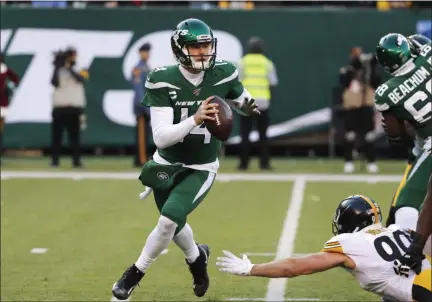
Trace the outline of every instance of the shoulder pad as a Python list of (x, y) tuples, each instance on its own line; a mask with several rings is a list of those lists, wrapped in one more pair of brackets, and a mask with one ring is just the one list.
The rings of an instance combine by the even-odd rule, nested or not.
[(221, 70), (228, 74), (232, 74), (237, 68), (233, 63), (225, 60), (216, 60), (214, 67), (216, 69)]
[(347, 239), (347, 235), (350, 235), (348, 234), (341, 234), (333, 237), (324, 244), (324, 248), (320, 251), (324, 252), (343, 253), (344, 253), (343, 247), (346, 243)]
[(228, 83), (234, 81), (238, 81), (238, 73), (239, 75), (237, 68), (233, 63), (226, 61), (216, 61), (216, 63), (214, 67), (214, 73), (217, 77), (218, 78), (218, 82), (214, 85), (216, 86), (221, 84)]
[(167, 66), (163, 67), (159, 67), (155, 68), (149, 73), (147, 77), (147, 81), (152, 82), (156, 82), (160, 81), (165, 78), (169, 75), (171, 70), (172, 70), (172, 66)]
[(170, 84), (171, 80), (172, 69), (177, 67), (173, 65), (174, 66), (159, 67), (152, 70), (147, 76), (145, 86), (146, 88), (150, 89), (167, 88), (178, 89), (180, 90), (181, 88), (176, 86), (172, 84)]
[(389, 101), (387, 98), (387, 90), (389, 90), (389, 87), (386, 82), (377, 88), (375, 92), (374, 99), (375, 106), (378, 111), (385, 111), (389, 109), (390, 108)]

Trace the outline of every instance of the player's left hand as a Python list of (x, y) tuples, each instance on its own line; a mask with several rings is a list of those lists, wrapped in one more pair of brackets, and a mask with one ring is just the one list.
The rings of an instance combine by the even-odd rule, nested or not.
[(219, 271), (223, 272), (227, 272), (235, 275), (244, 276), (249, 276), (252, 268), (254, 266), (248, 258), (247, 255), (243, 255), (242, 259), (235, 256), (235, 255), (228, 251), (223, 250), (223, 252), (226, 257), (217, 257), (218, 262), (215, 264), (220, 267)]
[(243, 101), (233, 101), (227, 100), (230, 105), (239, 113), (243, 115), (249, 116), (255, 114), (260, 114), (262, 113), (258, 110), (258, 106), (253, 98), (249, 98), (245, 97)]
[(250, 115), (256, 114), (260, 114), (262, 113), (258, 110), (258, 106), (253, 98), (249, 98), (249, 99), (245, 97), (243, 102), (240, 104), (240, 108), (245, 114)]

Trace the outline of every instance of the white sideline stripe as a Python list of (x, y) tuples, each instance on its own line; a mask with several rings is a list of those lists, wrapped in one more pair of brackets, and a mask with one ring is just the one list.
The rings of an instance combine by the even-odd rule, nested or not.
[[(275, 260), (291, 257), (293, 253), (294, 243), (302, 206), (306, 184), (306, 179), (301, 177), (300, 177), (295, 180), (292, 190), (292, 194), (286, 217), (285, 218), (283, 229), (279, 240)], [(279, 278), (275, 279), (271, 279), (269, 282), (265, 301), (285, 301), (285, 290), (287, 282), (287, 278)]]
[(47, 252), (48, 250), (48, 248), (35, 248), (31, 249), (30, 253), (35, 254), (43, 254)]
[(112, 296), (110, 300), (110, 302), (121, 301), (131, 301), (130, 298), (129, 298), (125, 300), (120, 300), (113, 296)]
[[(226, 173), (221, 173), (216, 175), (216, 181), (279, 181), (283, 182), (288, 181), (295, 181), (300, 178), (301, 178), (307, 181), (320, 182), (367, 182), (371, 183), (382, 182), (399, 182), (403, 176), (399, 175), (376, 175), (360, 174), (356, 175), (334, 174), (278, 174), (274, 173), (270, 174), (257, 174), (238, 173), (234, 174)], [(7, 179), (16, 178), (29, 179), (34, 178), (39, 179), (43, 178), (64, 179), (129, 179), (138, 180), (139, 172), (65, 172), (43, 171), (8, 171), (6, 170), (1, 172), (1, 179)]]
[[(266, 301), (266, 299), (264, 298), (245, 298), (229, 297), (231, 298), (226, 298), (225, 301)], [(292, 297), (294, 298), (285, 298), (281, 301), (321, 301), (321, 299), (317, 298), (298, 298)]]

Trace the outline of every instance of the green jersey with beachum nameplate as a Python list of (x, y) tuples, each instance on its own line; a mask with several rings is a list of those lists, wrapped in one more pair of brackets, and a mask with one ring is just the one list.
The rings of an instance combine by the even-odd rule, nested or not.
[(407, 179), (399, 194), (394, 202), (393, 207), (398, 208), (406, 206), (421, 210), (426, 192), (427, 184), (432, 171), (432, 159), (430, 155), (432, 128), (432, 109), (431, 104), (432, 96), (431, 85), (432, 63), (432, 46), (429, 44), (424, 46), (419, 56), (414, 60), (415, 68), (407, 73), (402, 75), (393, 77), (384, 84), (377, 88), (375, 96), (375, 105), (378, 110), (384, 112), (388, 112), (399, 119), (408, 121), (415, 129), (418, 137), (422, 142), (423, 152), (417, 157), (407, 175)]
[(425, 140), (432, 136), (432, 107), (431, 103), (432, 97), (431, 77), (432, 71), (432, 49), (431, 44), (427, 44), (423, 48), (420, 55), (413, 61), (415, 68), (404, 74), (394, 76), (385, 83), (378, 87), (375, 94), (375, 105), (378, 111), (387, 112), (401, 120), (408, 121), (415, 129), (417, 134), (421, 139)]
[[(173, 123), (176, 124), (195, 114), (202, 102), (207, 98), (215, 95), (225, 99), (236, 99), (240, 97), (244, 89), (242, 83), (239, 81), (237, 68), (231, 63), (226, 61), (217, 60), (214, 67), (206, 70), (203, 80), (198, 86), (194, 85), (185, 78), (181, 72), (178, 65), (174, 65), (157, 68), (150, 73), (145, 84), (147, 91), (141, 103), (147, 106), (154, 107), (172, 107), (174, 110), (174, 118)], [(216, 161), (221, 147), (221, 142), (209, 133), (204, 124), (195, 128), (180, 142), (166, 148), (158, 148), (158, 154), (171, 163), (181, 163), (187, 165), (197, 165), (209, 163)]]

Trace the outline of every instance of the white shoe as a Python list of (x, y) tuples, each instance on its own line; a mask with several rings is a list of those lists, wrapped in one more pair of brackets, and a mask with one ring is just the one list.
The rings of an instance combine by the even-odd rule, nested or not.
[(367, 171), (370, 173), (378, 173), (379, 171), (379, 169), (377, 165), (375, 164), (377, 163), (368, 163), (367, 166)]
[(347, 173), (353, 173), (355, 171), (355, 167), (353, 163), (354, 162), (346, 162), (344, 166), (344, 172)]

